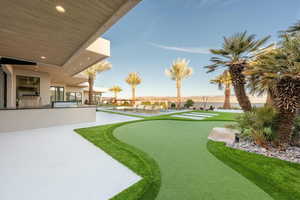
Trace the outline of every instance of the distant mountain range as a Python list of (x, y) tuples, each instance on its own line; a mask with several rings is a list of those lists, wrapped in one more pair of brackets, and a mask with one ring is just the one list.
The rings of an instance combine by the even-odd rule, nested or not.
[[(224, 96), (185, 96), (187, 97), (182, 97), (182, 100), (183, 102), (189, 99), (191, 99), (195, 102), (223, 102), (224, 100)], [(137, 100), (142, 101), (167, 101), (171, 102), (176, 101), (176, 97), (166, 96), (144, 96), (142, 97), (137, 97)], [(254, 103), (263, 103), (266, 101), (266, 97), (261, 97), (249, 96), (251, 102)], [(235, 96), (231, 96), (231, 100), (230, 98), (231, 103), (238, 103), (237, 100)]]

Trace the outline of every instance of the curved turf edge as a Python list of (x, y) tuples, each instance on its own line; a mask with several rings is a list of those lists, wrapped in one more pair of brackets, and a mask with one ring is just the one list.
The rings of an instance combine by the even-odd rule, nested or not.
[(161, 183), (161, 179), (160, 170), (158, 164), (149, 156), (147, 154), (132, 146), (122, 142), (113, 135), (113, 131), (117, 128), (124, 125), (132, 123), (140, 122), (145, 120), (141, 120), (137, 121), (134, 121), (114, 124), (87, 128), (76, 129), (75, 131), (83, 137), (110, 155), (143, 178), (140, 181), (128, 188), (112, 198), (112, 200), (154, 200), (156, 197), (159, 191)]
[(161, 176), (159, 167), (155, 160), (140, 150), (119, 140), (113, 135), (113, 131), (118, 127), (132, 123), (145, 122), (143, 121), (164, 120), (187, 121), (199, 122), (212, 121), (233, 121), (235, 114), (228, 114), (220, 113), (220, 116), (214, 117), (207, 120), (198, 120), (178, 118), (168, 115), (152, 117), (148, 117), (144, 119), (140, 120), (120, 123), (98, 126), (86, 128), (77, 129), (74, 131), (110, 155), (117, 160), (142, 177), (142, 180), (128, 188), (112, 198), (111, 200), (154, 200), (158, 194), (161, 184)]
[(260, 155), (239, 150), (227, 147), (223, 142), (208, 141), (207, 146), (208, 151), (213, 154), (216, 158), (242, 175), (262, 189), (267, 193), (275, 200), (293, 200), (300, 199), (300, 165), (298, 164), (285, 161)]

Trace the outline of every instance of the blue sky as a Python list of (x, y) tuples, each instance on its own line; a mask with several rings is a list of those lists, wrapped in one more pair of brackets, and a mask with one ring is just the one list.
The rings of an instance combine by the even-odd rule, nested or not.
[[(209, 80), (222, 72), (220, 71), (209, 74), (207, 74), (203, 66), (208, 65), (211, 56), (207, 49), (220, 47), (222, 43), (222, 37), (246, 30), (260, 37), (268, 35), (272, 36), (271, 41), (276, 41), (278, 31), (286, 28), (300, 19), (300, 0), (243, 0), (144, 0), (139, 4), (118, 22), (108, 31), (102, 36), (111, 41), (111, 56), (108, 60), (112, 63), (113, 67), (111, 70), (98, 75), (95, 86), (110, 87), (113, 85), (117, 85), (121, 86), (123, 90), (121, 97), (130, 97), (130, 86), (126, 84), (124, 80), (129, 72), (138, 72), (142, 78), (142, 83), (137, 87), (137, 96), (176, 96), (175, 83), (164, 74), (164, 70), (170, 67), (172, 61), (178, 58), (186, 58), (190, 61), (190, 65), (194, 70), (194, 74), (183, 82), (182, 95), (184, 96), (222, 95), (224, 91), (219, 91), (217, 86), (209, 84)], [(109, 93), (104, 96), (112, 96)]]

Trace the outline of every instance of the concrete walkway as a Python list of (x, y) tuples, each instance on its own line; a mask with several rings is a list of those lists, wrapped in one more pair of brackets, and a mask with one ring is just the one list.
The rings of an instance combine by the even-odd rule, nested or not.
[(97, 147), (87, 141), (73, 131), (76, 128), (88, 127), (98, 125), (127, 121), (139, 119), (131, 117), (105, 113), (97, 112), (97, 122), (30, 130), (6, 133), (0, 133), (0, 199), (5, 200), (104, 200), (108, 199), (140, 180), (140, 177), (121, 164)]

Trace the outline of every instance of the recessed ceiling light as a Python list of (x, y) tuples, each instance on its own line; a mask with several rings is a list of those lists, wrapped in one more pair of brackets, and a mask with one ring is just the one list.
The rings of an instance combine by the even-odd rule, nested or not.
[(65, 13), (65, 11), (64, 7), (63, 7), (59, 5), (57, 5), (56, 8), (57, 11), (61, 13)]
[(46, 57), (45, 56), (41, 56), (41, 59), (46, 59)]

